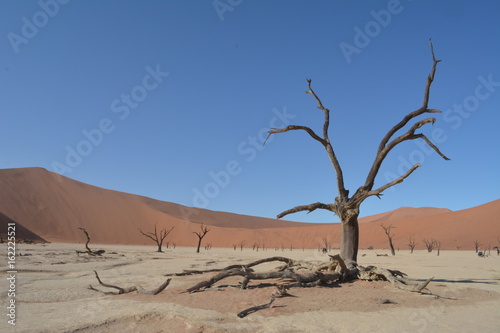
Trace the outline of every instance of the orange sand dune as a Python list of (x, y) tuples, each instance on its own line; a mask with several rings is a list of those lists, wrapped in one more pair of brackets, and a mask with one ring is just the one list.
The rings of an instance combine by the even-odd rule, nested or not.
[[(141, 196), (103, 189), (76, 181), (39, 168), (0, 169), (0, 211), (41, 237), (52, 242), (84, 242), (85, 238), (79, 227), (85, 227), (92, 239), (92, 243), (111, 244), (154, 244), (137, 230), (152, 231), (156, 222), (159, 228), (175, 228), (166, 240), (180, 246), (194, 246), (198, 238), (192, 232), (199, 230), (200, 222), (209, 225), (210, 230), (203, 242), (216, 247), (230, 247), (244, 242), (246, 248), (258, 243), (260, 247), (272, 248), (276, 247), (315, 248), (322, 245), (325, 238), (337, 248), (340, 242), (340, 225), (335, 223), (329, 224), (317, 224), (301, 223), (192, 208), (172, 203), (160, 201)], [(406, 250), (409, 237), (414, 236), (418, 244), (416, 249), (423, 248), (422, 238), (431, 238), (441, 241), (443, 249), (472, 249), (476, 239), (485, 246), (496, 246), (500, 231), (499, 221), (500, 211), (500, 199), (484, 205), (455, 212), (446, 209), (406, 207), (360, 219), (360, 247), (387, 248), (387, 238), (380, 227), (380, 223), (395, 225), (395, 246)]]

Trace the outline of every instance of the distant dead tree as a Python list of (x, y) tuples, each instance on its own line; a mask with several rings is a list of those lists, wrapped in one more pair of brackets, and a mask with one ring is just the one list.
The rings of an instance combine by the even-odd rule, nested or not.
[(239, 245), (240, 245), (240, 251), (242, 251), (244, 246), (246, 242), (245, 241), (241, 241)]
[(160, 231), (157, 230), (157, 223), (155, 223), (154, 230), (154, 232), (144, 232), (140, 229), (139, 228), (139, 232), (144, 236), (151, 239), (152, 240), (157, 244), (157, 252), (163, 252), (162, 249), (162, 245), (164, 240), (170, 233), (174, 228), (175, 227), (173, 227), (168, 230), (164, 228)]
[(434, 246), (437, 250), (437, 256), (441, 255), (440, 254), (440, 252), (441, 242), (437, 240), (432, 241), (434, 242)]
[(417, 243), (415, 242), (415, 238), (411, 236), (410, 237), (408, 245), (410, 248), (410, 253), (413, 253), (415, 246), (416, 248)]
[[(327, 249), (325, 250), (330, 251), (332, 246), (332, 243), (328, 237), (324, 236), (322, 238), (322, 242), (323, 248), (321, 249)], [(324, 250), (321, 251), (325, 252)]]
[(379, 225), (381, 226), (388, 238), (391, 251), (391, 253), (394, 257), (395, 255), (395, 250), (393, 244), (392, 239), (394, 236), (394, 234), (391, 235), (391, 229), (396, 228), (395, 226), (392, 226), (392, 224), (388, 226), (385, 226), (383, 223)]
[(481, 245), (479, 241), (477, 240), (474, 241), (475, 252), (477, 253), (479, 252), (479, 248)]
[(95, 256), (102, 256), (103, 253), (105, 253), (105, 250), (100, 250), (94, 251), (90, 249), (88, 245), (90, 242), (90, 238), (88, 233), (85, 228), (81, 228), (77, 228), (83, 231), (86, 236), (87, 240), (85, 245), (86, 251), (77, 251), (76, 250), (77, 254), (83, 253), (87, 253), (88, 255)]
[(426, 248), (429, 253), (434, 249), (435, 245), (435, 241), (431, 239), (432, 240), (427, 239), (423, 239), (423, 243), (424, 243)]
[(200, 228), (200, 232), (193, 232), (198, 238), (198, 242), (197, 249), (196, 253), (199, 253), (202, 240), (205, 236), (210, 230), (208, 227), (201, 224)]

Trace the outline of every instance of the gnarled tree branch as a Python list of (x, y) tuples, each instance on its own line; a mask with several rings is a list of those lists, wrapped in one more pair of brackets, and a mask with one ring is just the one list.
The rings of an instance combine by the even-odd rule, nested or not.
[(77, 254), (82, 253), (87, 253), (88, 255), (95, 256), (102, 256), (103, 253), (105, 253), (105, 250), (100, 250), (94, 251), (90, 249), (88, 245), (90, 242), (90, 237), (88, 233), (85, 228), (79, 227), (81, 228), (77, 228), (83, 231), (86, 236), (87, 240), (85, 245), (86, 251), (77, 251), (76, 250)]
[(285, 128), (280, 129), (274, 128), (270, 129), (272, 130), (268, 132), (268, 135), (264, 143), (265, 144), (270, 136), (273, 134), (281, 133), (286, 132), (293, 130), (303, 130), (307, 132), (311, 137), (319, 142), (324, 146), (326, 144), (325, 140), (318, 136), (311, 128), (305, 126), (291, 125), (290, 125)]
[(334, 212), (332, 204), (326, 204), (318, 202), (313, 204), (298, 206), (294, 207), (279, 214), (277, 216), (278, 219), (282, 218), (287, 215), (301, 211), (308, 211), (308, 214), (309, 213), (317, 209), (323, 209), (328, 210)]
[(136, 291), (141, 294), (145, 294), (156, 295), (163, 291), (169, 284), (171, 280), (171, 278), (168, 279), (157, 288), (148, 291), (144, 289), (140, 286), (135, 286), (124, 288), (117, 286), (109, 284), (103, 283), (100, 278), (97, 272), (94, 270), (95, 275), (100, 285), (104, 287), (109, 288), (117, 289), (119, 292), (106, 292), (95, 288), (90, 285), (88, 289), (99, 292), (109, 295), (115, 295), (128, 293)]

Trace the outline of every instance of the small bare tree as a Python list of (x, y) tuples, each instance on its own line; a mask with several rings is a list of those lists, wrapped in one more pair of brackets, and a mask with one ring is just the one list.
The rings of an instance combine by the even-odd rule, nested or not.
[(394, 236), (394, 234), (391, 235), (391, 229), (396, 228), (395, 226), (392, 226), (392, 224), (388, 226), (384, 226), (383, 222), (380, 226), (384, 231), (388, 238), (391, 251), (391, 253), (394, 257), (395, 255), (395, 250), (393, 244), (392, 239)]
[(192, 232), (197, 235), (198, 239), (198, 242), (196, 254), (200, 252), (200, 248), (202, 240), (205, 236), (210, 230), (208, 227), (201, 224), (200, 228), (200, 232)]
[(437, 256), (441, 255), (440, 254), (440, 252), (441, 242), (437, 240), (433, 240), (434, 246), (437, 250)]
[(414, 253), (413, 252), (417, 244), (414, 237), (410, 236), (409, 242), (408, 246), (410, 247), (410, 253)]
[(157, 223), (155, 223), (154, 230), (154, 232), (144, 232), (140, 229), (139, 228), (139, 232), (144, 236), (151, 239), (152, 240), (157, 244), (157, 252), (163, 252), (162, 249), (162, 245), (164, 240), (170, 233), (174, 228), (173, 226), (171, 229), (167, 230), (165, 228), (160, 231), (157, 230)]
[(240, 251), (242, 251), (244, 246), (246, 242), (245, 241), (241, 241), (239, 245), (240, 245)]
[(333, 242), (327, 237), (325, 236), (322, 237), (323, 253), (325, 248), (326, 250), (327, 251), (331, 251), (332, 245)]
[(481, 245), (478, 240), (475, 240), (474, 242), (475, 252), (478, 253), (479, 249), (479, 248)]
[(424, 243), (426, 248), (429, 253), (434, 249), (435, 243), (431, 238), (431, 240), (425, 239), (423, 239), (423, 243)]

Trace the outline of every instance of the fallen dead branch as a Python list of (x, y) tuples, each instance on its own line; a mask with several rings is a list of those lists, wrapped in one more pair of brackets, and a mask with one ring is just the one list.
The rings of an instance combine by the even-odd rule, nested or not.
[(168, 279), (162, 284), (157, 288), (149, 291), (144, 289), (140, 286), (133, 286), (126, 288), (104, 283), (101, 280), (97, 272), (94, 271), (96, 278), (101, 286), (108, 288), (118, 289), (118, 292), (102, 291), (93, 287), (89, 285), (88, 289), (106, 294), (107, 295), (116, 295), (128, 293), (136, 291), (141, 294), (156, 295), (160, 293), (170, 284), (171, 278)]
[(92, 256), (102, 256), (103, 253), (105, 253), (105, 250), (100, 250), (94, 251), (90, 249), (88, 245), (90, 242), (90, 238), (88, 233), (85, 228), (80, 228), (82, 227), (78, 228), (83, 232), (85, 233), (87, 240), (85, 245), (86, 251), (76, 251), (77, 254), (84, 253), (85, 253)]
[(277, 256), (273, 257), (262, 259), (252, 262), (246, 265), (237, 264), (228, 266), (224, 268), (219, 269), (199, 270), (185, 270), (181, 273), (173, 273), (163, 275), (165, 276), (181, 276), (192, 275), (203, 274), (211, 272), (218, 272), (225, 271), (237, 268), (240, 268), (244, 270), (251, 270), (251, 266), (252, 267), (266, 262), (279, 261), (285, 262), (287, 265), (291, 265), (296, 262), (291, 259), (284, 257)]

